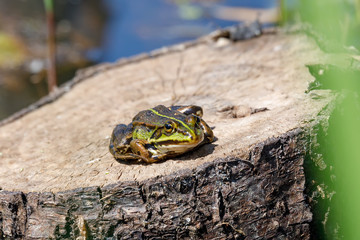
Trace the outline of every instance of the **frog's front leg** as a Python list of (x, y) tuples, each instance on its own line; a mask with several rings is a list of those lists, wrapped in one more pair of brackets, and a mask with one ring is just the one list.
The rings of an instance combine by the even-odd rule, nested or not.
[(141, 139), (134, 139), (130, 142), (130, 146), (134, 154), (132, 154), (136, 156), (140, 159), (141, 159), (147, 163), (153, 163), (159, 161), (159, 159), (151, 157), (149, 150), (144, 146), (149, 143), (145, 140)]
[(212, 129), (208, 126), (206, 122), (201, 119), (200, 120), (199, 124), (201, 128), (202, 128), (204, 132), (204, 136), (208, 143), (210, 143), (214, 141), (214, 135)]

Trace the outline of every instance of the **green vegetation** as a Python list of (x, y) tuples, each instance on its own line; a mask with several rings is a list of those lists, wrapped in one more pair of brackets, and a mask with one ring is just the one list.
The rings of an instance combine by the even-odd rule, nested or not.
[[(359, 66), (360, 32), (360, 0), (349, 1), (337, 0), (304, 0), (296, 2), (290, 10), (286, 0), (281, 1), (282, 24), (300, 23), (310, 25), (312, 34), (316, 39), (323, 50), (333, 55), (332, 64), (322, 66), (310, 67), (310, 71), (317, 79), (317, 88), (330, 89), (338, 94), (338, 102), (329, 120), (329, 129), (319, 129), (317, 136), (320, 148), (310, 150), (321, 155), (327, 167), (321, 169), (313, 163), (312, 167), (317, 167), (319, 171), (309, 171), (318, 175), (309, 178), (316, 179), (317, 183), (307, 183), (313, 190), (310, 201), (314, 210), (314, 225), (315, 239), (360, 239), (360, 113), (360, 70)], [(313, 162), (316, 154), (312, 154), (310, 158)], [(346, 60), (338, 62), (339, 58)]]
[(20, 41), (13, 36), (4, 32), (0, 32), (0, 66), (5, 67), (14, 67), (18, 66), (23, 63), (24, 60), (26, 56), (26, 50), (25, 48)]

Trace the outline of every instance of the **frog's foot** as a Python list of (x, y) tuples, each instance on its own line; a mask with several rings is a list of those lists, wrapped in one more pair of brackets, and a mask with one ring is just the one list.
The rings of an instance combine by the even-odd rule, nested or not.
[(115, 152), (113, 155), (115, 159), (119, 160), (130, 161), (137, 160), (142, 157), (135, 154), (129, 153), (123, 154)]

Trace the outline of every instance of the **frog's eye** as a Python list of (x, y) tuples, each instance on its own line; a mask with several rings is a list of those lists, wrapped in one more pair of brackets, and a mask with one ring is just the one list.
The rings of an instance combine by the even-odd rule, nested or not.
[(165, 131), (169, 133), (173, 131), (174, 127), (174, 123), (171, 121), (169, 121), (164, 124)]

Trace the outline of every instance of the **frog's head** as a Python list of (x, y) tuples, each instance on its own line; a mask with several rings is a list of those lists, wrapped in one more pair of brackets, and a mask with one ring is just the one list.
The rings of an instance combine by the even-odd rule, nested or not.
[(177, 111), (172, 111), (164, 106), (160, 105), (154, 108), (140, 112), (137, 116), (135, 116), (132, 123), (135, 127), (133, 138), (144, 139), (156, 149), (149, 148), (149, 151), (153, 151), (153, 154), (158, 153), (179, 155), (199, 145), (204, 139), (204, 131), (200, 124), (201, 119), (199, 117), (192, 114), (187, 115)]
[(195, 147), (201, 143), (204, 139), (204, 135), (203, 130), (199, 125), (200, 122), (199, 117), (192, 115), (188, 115), (183, 121), (179, 119), (170, 119), (164, 123), (163, 127), (159, 128), (153, 136), (154, 138), (150, 141), (154, 141), (155, 145), (159, 150), (163, 152), (167, 152), (182, 153)]
[(201, 143), (204, 139), (204, 134), (203, 130), (200, 126), (200, 117), (193, 115), (185, 115), (181, 113), (170, 114), (164, 115), (152, 108), (151, 111), (160, 117), (159, 120), (160, 125), (158, 127), (153, 133), (149, 140), (149, 143), (153, 144), (158, 150), (164, 153), (174, 153), (176, 154), (183, 153), (195, 147)]
[(147, 147), (150, 152), (154, 155), (161, 154), (174, 155), (178, 155), (194, 148), (203, 142), (205, 137), (204, 130), (201, 125), (201, 118), (193, 114), (186, 115), (178, 111), (173, 111), (166, 107), (161, 105), (160, 105), (153, 108), (139, 112), (133, 119), (132, 124), (134, 126), (133, 137), (135, 139), (143, 139), (152, 146)]

